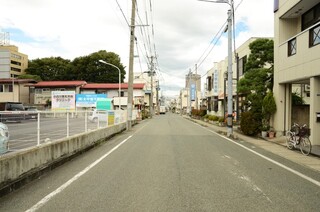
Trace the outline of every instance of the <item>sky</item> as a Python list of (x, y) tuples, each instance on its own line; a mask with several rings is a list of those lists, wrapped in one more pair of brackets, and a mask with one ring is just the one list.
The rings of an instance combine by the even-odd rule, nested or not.
[[(38, 58), (53, 57), (59, 57), (72, 60), (77, 57), (85, 56), (100, 50), (104, 50), (118, 54), (128, 73), (130, 42), (131, 0), (19, 0), (0, 0), (1, 9), (0, 18), (0, 32), (8, 32), (10, 36), (10, 44), (18, 46), (20, 52), (27, 54), (30, 60)], [(205, 81), (206, 72), (213, 67), (214, 62), (218, 62), (227, 58), (227, 33), (219, 33), (227, 20), (227, 12), (230, 7), (227, 3), (212, 3), (195, 0), (137, 0), (137, 8), (135, 33), (137, 41), (135, 47), (134, 71), (139, 73), (148, 71), (148, 62), (151, 56), (155, 57), (156, 77), (159, 81), (161, 94), (165, 96), (178, 96), (179, 92), (185, 85), (185, 77), (190, 70), (194, 72), (197, 63), (197, 73), (203, 76), (201, 80), (202, 88)], [(235, 42), (237, 47), (252, 37), (273, 37), (274, 27), (273, 0), (234, 0), (235, 12)]]

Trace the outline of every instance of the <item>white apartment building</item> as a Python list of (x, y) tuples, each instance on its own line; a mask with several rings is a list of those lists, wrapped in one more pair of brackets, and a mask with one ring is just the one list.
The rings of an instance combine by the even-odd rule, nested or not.
[[(274, 6), (274, 93), (277, 106), (277, 110), (273, 120), (273, 126), (280, 134), (290, 129), (293, 121), (293, 115), (292, 98), (292, 92), (294, 92), (295, 87), (300, 86), (302, 92), (306, 92), (309, 97), (308, 102), (310, 104), (307, 113), (300, 116), (311, 129), (310, 141), (314, 144), (320, 145), (320, 52), (320, 0), (276, 0)], [(305, 116), (308, 119), (305, 121)]]

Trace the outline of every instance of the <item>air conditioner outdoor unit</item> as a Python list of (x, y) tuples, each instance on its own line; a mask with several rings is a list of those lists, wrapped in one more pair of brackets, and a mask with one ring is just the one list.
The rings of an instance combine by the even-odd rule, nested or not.
[(305, 92), (310, 92), (310, 85), (305, 85), (305, 90), (304, 88)]

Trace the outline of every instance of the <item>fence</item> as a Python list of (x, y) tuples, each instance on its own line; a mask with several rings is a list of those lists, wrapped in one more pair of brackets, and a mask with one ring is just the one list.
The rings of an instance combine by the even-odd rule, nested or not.
[[(10, 112), (6, 112), (0, 111), (0, 117), (4, 118), (0, 120), (7, 126), (9, 131), (9, 135), (8, 137), (9, 141), (7, 146), (7, 150), (1, 151), (0, 152), (15, 151), (26, 148), (37, 146), (47, 142), (52, 142), (56, 140), (87, 132), (101, 128), (105, 128), (111, 126), (126, 122), (127, 118), (127, 110), (119, 110), (99, 111), (91, 110), (89, 111), (34, 111), (26, 112), (28, 111), (18, 112), (14, 111)], [(132, 120), (139, 119), (140, 116), (138, 111), (134, 110), (132, 114)]]

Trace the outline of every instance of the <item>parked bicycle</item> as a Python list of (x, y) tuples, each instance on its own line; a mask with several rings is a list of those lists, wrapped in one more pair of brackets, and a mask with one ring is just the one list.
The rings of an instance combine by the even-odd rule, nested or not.
[(311, 147), (311, 143), (309, 139), (310, 131), (310, 127), (309, 129), (305, 123), (303, 126), (301, 126), (296, 123), (294, 123), (294, 124), (290, 130), (291, 131), (288, 131), (286, 135), (287, 139), (287, 148), (290, 149), (297, 148), (298, 145), (300, 149), (300, 150), (303, 155), (309, 155), (311, 151), (312, 145)]

